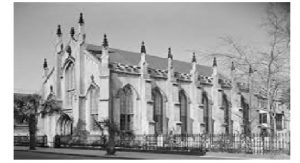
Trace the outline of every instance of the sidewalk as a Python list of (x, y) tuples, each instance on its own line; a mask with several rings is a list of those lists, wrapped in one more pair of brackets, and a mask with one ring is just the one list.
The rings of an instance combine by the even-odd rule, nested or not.
[[(112, 156), (110, 156), (106, 155), (106, 151), (102, 150), (91, 150), (81, 149), (59, 148), (43, 148), (37, 147), (36, 150), (35, 150), (31, 152), (44, 153), (48, 153), (63, 154), (67, 155), (86, 156), (108, 158), (113, 159), (111, 158), (120, 159), (167, 159), (171, 160), (188, 159), (186, 160), (195, 159), (249, 159), (289, 159), (289, 157), (284, 157), (276, 155), (269, 156), (267, 155), (257, 155), (241, 154), (221, 153), (213, 152), (209, 152), (204, 156), (185, 155), (179, 154), (171, 154), (139, 152), (133, 152), (117, 151), (116, 155)], [(14, 146), (14, 150), (19, 151), (28, 151), (28, 147), (18, 146)]]
[(235, 153), (217, 152), (207, 152), (205, 156), (208, 157), (214, 157), (231, 158), (236, 158), (251, 159), (266, 159), (270, 160), (274, 159), (279, 160), (289, 160), (290, 158), (290, 156), (286, 154), (254, 154), (239, 153)]

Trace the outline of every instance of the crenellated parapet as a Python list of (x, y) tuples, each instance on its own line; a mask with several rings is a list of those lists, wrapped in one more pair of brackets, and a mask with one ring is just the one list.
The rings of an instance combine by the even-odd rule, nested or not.
[(226, 89), (231, 89), (232, 88), (231, 81), (227, 79), (219, 79), (219, 83), (221, 86), (221, 88)]
[(140, 75), (140, 70), (141, 68), (139, 66), (135, 65), (128, 65), (120, 63), (110, 63), (109, 67), (111, 71), (118, 73), (122, 73), (136, 75)]
[(148, 68), (148, 72), (150, 76), (150, 77), (154, 78), (167, 79), (168, 77), (168, 70), (164, 70), (158, 69)]
[(174, 76), (177, 80), (185, 82), (191, 82), (191, 74), (187, 73), (174, 72)]
[(213, 78), (209, 76), (199, 75), (198, 76), (198, 81), (199, 81), (201, 85), (212, 85), (213, 83), (212, 82)]
[[(132, 65), (120, 63), (113, 63), (111, 62), (109, 66), (110, 70), (113, 72), (118, 73), (122, 73), (130, 75), (141, 75), (141, 70), (140, 66), (136, 65)], [(149, 67), (148, 66), (147, 71), (151, 78), (168, 80), (168, 70), (166, 69), (157, 69)], [(189, 73), (174, 72), (174, 79), (178, 81), (185, 82), (190, 82), (192, 81), (191, 77), (193, 76)], [(213, 77), (200, 74), (199, 73), (196, 81), (202, 85), (212, 86)], [(231, 81), (228, 79), (219, 78), (219, 83), (222, 89), (230, 89), (232, 88)], [(247, 91), (247, 84), (243, 83), (239, 83), (239, 88), (243, 91)]]

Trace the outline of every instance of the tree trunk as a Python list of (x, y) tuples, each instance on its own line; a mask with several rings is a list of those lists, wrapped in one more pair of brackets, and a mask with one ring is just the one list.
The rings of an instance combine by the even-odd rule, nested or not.
[(115, 148), (115, 134), (114, 133), (110, 133), (109, 138), (108, 144), (106, 148), (106, 152), (108, 152), (105, 154), (110, 155), (114, 155), (116, 151)]
[(36, 118), (34, 114), (30, 114), (29, 121), (29, 137), (30, 135), (29, 142), (29, 149), (31, 150), (35, 150), (36, 148)]

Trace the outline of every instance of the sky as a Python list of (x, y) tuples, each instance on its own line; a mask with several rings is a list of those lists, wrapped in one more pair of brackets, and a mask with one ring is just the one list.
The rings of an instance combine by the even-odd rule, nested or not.
[[(163, 57), (167, 57), (167, 50), (170, 46), (175, 59), (190, 62), (193, 50), (201, 58), (199, 51), (215, 52), (220, 46), (220, 37), (225, 36), (231, 36), (239, 40), (243, 40), (254, 45), (262, 45), (266, 44), (266, 32), (261, 28), (262, 18), (265, 7), (265, 3), (193, 3), (14, 3), (14, 91), (34, 92), (39, 90), (42, 82), (43, 67), (42, 67), (44, 58), (47, 58), (49, 66), (52, 67), (54, 60), (54, 47), (56, 28), (59, 23), (62, 28), (64, 43), (68, 42), (70, 27), (78, 28), (78, 24), (79, 12), (83, 13), (85, 22), (86, 38), (87, 43), (102, 45), (103, 33), (107, 34), (110, 47), (129, 51), (140, 52), (140, 43), (144, 40), (148, 54)], [(211, 63), (204, 62), (198, 59), (198, 63), (211, 66)]]

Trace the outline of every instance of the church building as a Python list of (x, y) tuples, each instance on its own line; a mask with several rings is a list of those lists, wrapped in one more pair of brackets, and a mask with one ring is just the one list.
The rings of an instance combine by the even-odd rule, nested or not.
[(154, 134), (158, 135), (165, 134), (218, 134), (243, 133), (248, 132), (252, 126), (248, 123), (251, 116), (258, 116), (259, 112), (249, 112), (249, 92), (248, 85), (237, 82), (234, 64), (232, 62), (231, 76), (227, 78), (219, 73), (217, 59), (213, 59), (211, 67), (197, 64), (197, 60), (194, 53), (190, 62), (185, 62), (174, 59), (171, 48), (166, 49), (166, 53), (158, 57), (147, 53), (146, 44), (142, 41), (139, 52), (132, 52), (110, 47), (108, 36), (104, 34), (102, 43), (95, 45), (86, 42), (85, 23), (81, 12), (78, 24), (78, 29), (71, 28), (70, 33), (66, 35), (69, 41), (63, 44), (62, 39), (64, 35), (59, 24), (57, 28), (55, 51), (55, 60), (53, 68), (48, 67), (46, 58), (43, 66), (44, 70), (43, 81), (41, 93), (44, 100), (51, 97), (55, 99), (61, 106), (62, 110), (65, 114), (54, 114), (38, 118), (38, 133), (44, 135), (52, 142), (55, 135), (72, 135), (79, 131), (84, 131), (91, 135), (101, 134), (94, 122), (101, 122), (108, 119), (117, 124), (121, 132), (136, 134)]

